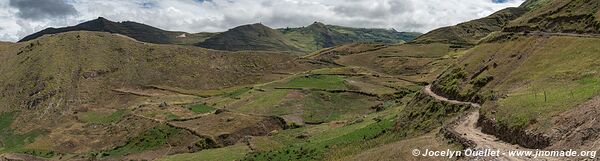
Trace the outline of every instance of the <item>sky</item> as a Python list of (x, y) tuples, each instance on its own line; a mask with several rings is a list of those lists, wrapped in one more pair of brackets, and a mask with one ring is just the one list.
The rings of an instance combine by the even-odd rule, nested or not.
[(507, 7), (515, 7), (521, 4), (524, 0), (0, 0), (0, 41), (17, 41), (25, 36), (49, 27), (59, 27), (70, 26), (101, 17), (114, 21), (135, 21), (167, 30), (191, 32), (220, 32), (241, 25), (255, 23), (261, 23), (274, 28), (307, 26), (316, 21), (329, 24), (353, 27), (395, 29), (399, 31), (420, 32), (424, 33), (436, 28), (453, 25), (466, 21), (486, 16)]

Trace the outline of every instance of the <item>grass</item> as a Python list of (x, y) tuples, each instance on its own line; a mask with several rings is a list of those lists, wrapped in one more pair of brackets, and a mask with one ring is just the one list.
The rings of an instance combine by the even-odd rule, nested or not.
[(356, 67), (337, 67), (333, 68), (323, 68), (310, 71), (310, 74), (355, 74), (363, 72), (365, 73), (368, 72), (367, 69)]
[(551, 0), (529, 0), (532, 1), (525, 6), (523, 7), (526, 7), (530, 9), (536, 9), (541, 7), (549, 2)]
[(285, 87), (294, 88), (305, 88), (326, 89), (347, 89), (347, 88), (344, 82), (344, 78), (339, 76), (323, 75), (307, 75), (309, 76), (298, 77), (293, 79), (285, 85), (284, 84)]
[[(271, 140), (283, 145), (284, 146), (268, 151), (264, 151), (248, 154), (244, 160), (332, 160), (329, 156), (348, 153), (356, 154), (366, 149), (375, 147), (379, 145), (403, 139), (403, 136), (395, 135), (392, 131), (398, 111), (402, 106), (393, 106), (383, 111), (366, 115), (367, 117), (355, 118), (333, 128), (330, 124), (323, 124), (312, 126), (305, 126), (300, 128), (284, 130), (271, 137)], [(306, 139), (297, 138), (298, 134), (306, 133), (310, 137)], [(355, 121), (359, 119), (363, 121)]]
[(237, 111), (247, 113), (267, 113), (274, 107), (281, 103), (281, 102), (288, 93), (291, 90), (273, 90), (262, 94), (250, 96), (252, 97), (248, 98), (252, 100), (252, 101), (248, 103), (237, 109), (235, 110)]
[(158, 161), (228, 161), (239, 160), (243, 158), (250, 150), (245, 144), (236, 144), (236, 145), (223, 148), (203, 150), (199, 152), (193, 153), (188, 153), (173, 155), (158, 159)]
[(121, 118), (129, 113), (129, 111), (125, 109), (120, 109), (115, 112), (110, 113), (108, 112), (102, 112), (90, 111), (79, 114), (79, 118), (83, 121), (89, 123), (106, 124), (110, 124), (119, 121)]
[(235, 109), (236, 111), (244, 113), (251, 113), (269, 115), (284, 115), (299, 112), (301, 113), (301, 117), (307, 122), (312, 122), (316, 123), (321, 122), (327, 122), (340, 119), (345, 119), (355, 117), (360, 117), (367, 114), (372, 111), (370, 108), (375, 105), (374, 98), (352, 93), (333, 93), (321, 91), (312, 91), (306, 92), (296, 91), (299, 98), (290, 99), (285, 97), (290, 95), (291, 90), (283, 89), (276, 89), (264, 92), (256, 93), (241, 100), (235, 105), (240, 107)]
[(527, 32), (538, 31), (545, 31), (559, 33), (589, 33), (591, 34), (598, 33), (600, 24), (599, 23), (598, 6), (600, 2), (591, 0), (531, 0), (523, 7), (527, 7), (531, 9), (530, 11), (506, 26), (505, 30), (513, 31), (510, 29), (515, 29), (520, 32), (527, 31)]
[[(577, 81), (577, 83), (549, 83), (538, 89), (532, 88), (514, 93), (507, 98), (499, 101), (499, 105), (502, 107), (514, 107), (512, 108), (500, 108), (496, 116), (500, 118), (498, 123), (509, 125), (509, 127), (520, 128), (530, 124), (548, 120), (547, 119), (558, 113), (569, 109), (576, 106), (580, 103), (585, 101), (592, 97), (600, 94), (600, 79), (590, 77)], [(545, 121), (541, 123), (546, 125)]]
[(242, 87), (244, 88), (240, 88), (224, 94), (224, 96), (232, 98), (238, 98), (243, 94), (253, 89), (252, 87)]
[(188, 108), (192, 111), (196, 113), (208, 113), (212, 112), (217, 109), (212, 107), (205, 104), (198, 104), (194, 105)]
[(180, 117), (174, 114), (169, 112), (169, 113), (166, 114), (166, 119), (169, 120), (174, 120), (179, 118)]
[(243, 160), (296, 160), (300, 161), (307, 160), (316, 160), (322, 158), (333, 148), (338, 148), (352, 145), (353, 144), (377, 138), (385, 134), (393, 125), (394, 121), (390, 119), (387, 119), (380, 122), (373, 123), (362, 128), (356, 129), (347, 133), (338, 133), (339, 135), (328, 139), (324, 138), (312, 138), (303, 143), (290, 145), (280, 149), (264, 152), (250, 154)]
[[(454, 93), (468, 93), (469, 88), (474, 89), (475, 85), (487, 83), (477, 94), (483, 94), (486, 99), (495, 98), (492, 103), (483, 107), (482, 112), (491, 118), (495, 118), (500, 124), (513, 128), (531, 128), (542, 131), (548, 130), (552, 117), (571, 109), (595, 96), (600, 95), (600, 88), (599, 84), (600, 58), (597, 54), (600, 50), (597, 44), (600, 43), (599, 39), (560, 36), (547, 38), (531, 37), (518, 37), (513, 40), (502, 42), (482, 44), (469, 50), (462, 58), (460, 66), (464, 66), (465, 77), (461, 77), (454, 82), (447, 81), (445, 87), (449, 89), (464, 89)], [(481, 70), (485, 66), (489, 68), (473, 79), (473, 74)]]
[(168, 140), (182, 133), (182, 130), (167, 125), (161, 124), (147, 130), (138, 136), (131, 139), (124, 145), (116, 148), (112, 150), (102, 153), (101, 156), (121, 156), (138, 152), (142, 152), (142, 151), (155, 149), (160, 147), (166, 144)]
[(20, 134), (14, 131), (10, 126), (13, 122), (16, 116), (17, 116), (17, 112), (2, 112), (0, 115), (0, 152), (19, 152), (25, 150), (24, 145), (31, 143), (39, 136), (44, 134), (45, 132), (38, 130), (33, 130), (26, 133)]
[(262, 136), (264, 137), (254, 137), (250, 140), (250, 144), (254, 149), (256, 151), (268, 151), (277, 149), (283, 147), (284, 145), (279, 142), (276, 141), (270, 137), (266, 136)]
[[(333, 160), (402, 160), (439, 160), (441, 161), (449, 159), (446, 157), (416, 157), (412, 155), (411, 151), (416, 148), (423, 150), (423, 149), (436, 150), (442, 151), (447, 149), (456, 150), (460, 150), (460, 147), (454, 144), (449, 143), (437, 136), (438, 132), (439, 131), (435, 130), (434, 131), (420, 136), (403, 139), (399, 141), (394, 141), (390, 143), (384, 143), (381, 145), (373, 148), (367, 149), (361, 148), (360, 152), (356, 154), (345, 156), (336, 155), (335, 153), (329, 157)], [(368, 142), (377, 143), (387, 139), (383, 138), (394, 138), (392, 137), (386, 137), (382, 137), (382, 139), (378, 139)]]
[(366, 98), (359, 95), (343, 93), (314, 92), (313, 92), (307, 96), (308, 97), (300, 101), (304, 108), (304, 112), (302, 116), (306, 122), (326, 122), (339, 119), (353, 117), (359, 117), (367, 114), (370, 109), (371, 105)]
[(0, 113), (0, 130), (2, 130), (4, 131), (9, 129), (13, 121), (15, 116), (16, 116), (16, 112), (4, 112)]
[(46, 158), (52, 158), (63, 154), (59, 153), (53, 151), (33, 149), (27, 149), (19, 152), (20, 153), (28, 154), (31, 155)]

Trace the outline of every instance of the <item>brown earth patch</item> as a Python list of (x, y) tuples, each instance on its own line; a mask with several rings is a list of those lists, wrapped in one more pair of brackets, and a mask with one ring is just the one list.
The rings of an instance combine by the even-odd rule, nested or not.
[(600, 96), (597, 96), (571, 110), (561, 114), (553, 119), (554, 126), (550, 132), (552, 144), (548, 149), (567, 149), (571, 148), (587, 150), (600, 150), (600, 144), (598, 144), (600, 135), (600, 123), (598, 119), (600, 115)]
[(261, 136), (268, 135), (271, 131), (278, 130), (282, 130), (284, 127), (284, 123), (281, 119), (273, 117), (268, 117), (248, 115), (229, 112), (228, 111), (217, 114), (208, 115), (197, 119), (179, 122), (170, 122), (174, 126), (191, 130), (199, 134), (212, 137), (219, 144), (226, 145), (232, 145), (247, 136)]

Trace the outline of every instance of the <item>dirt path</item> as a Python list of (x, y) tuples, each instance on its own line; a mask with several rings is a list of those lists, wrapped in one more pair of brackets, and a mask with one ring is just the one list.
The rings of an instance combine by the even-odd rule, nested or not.
[[(522, 147), (521, 146), (507, 143), (500, 140), (495, 136), (483, 133), (480, 128), (476, 125), (480, 114), (478, 109), (472, 112), (468, 113), (465, 117), (460, 120), (458, 124), (453, 127), (454, 131), (455, 131), (461, 134), (463, 138), (472, 141), (476, 145), (475, 149), (483, 150), (487, 149), (496, 150), (500, 150), (500, 156), (496, 158), (487, 157), (481, 158), (473, 158), (479, 160), (508, 160), (512, 161), (529, 160), (559, 160), (554, 158), (537, 158), (517, 157), (513, 157), (509, 156), (509, 151), (524, 150), (528, 150), (535, 151), (534, 149), (530, 149)], [(476, 108), (482, 107), (479, 104), (470, 102), (465, 102), (454, 100), (450, 100), (442, 96), (436, 94), (431, 90), (431, 86), (429, 85), (424, 88), (424, 92), (438, 100), (455, 104), (459, 104), (470, 105)]]
[(429, 95), (441, 101), (448, 102), (453, 104), (457, 104), (470, 105), (476, 108), (480, 108), (481, 106), (478, 104), (477, 103), (465, 102), (455, 100), (451, 100), (442, 96), (435, 94), (431, 89), (431, 85), (427, 85), (424, 89), (425, 92)]

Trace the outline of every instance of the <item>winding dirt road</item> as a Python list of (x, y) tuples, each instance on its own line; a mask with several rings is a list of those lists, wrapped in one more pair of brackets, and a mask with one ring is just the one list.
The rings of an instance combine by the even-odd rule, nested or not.
[[(560, 160), (555, 158), (540, 158), (518, 157), (514, 157), (509, 155), (509, 151), (535, 151), (534, 149), (530, 149), (522, 147), (521, 146), (507, 143), (500, 140), (495, 136), (483, 133), (480, 128), (476, 126), (479, 116), (479, 110), (474, 110), (461, 119), (458, 124), (453, 127), (453, 130), (461, 134), (463, 138), (471, 141), (475, 143), (476, 147), (470, 147), (479, 150), (491, 149), (489, 150), (500, 150), (500, 154), (499, 157), (489, 157), (471, 158), (468, 160), (507, 160), (511, 161), (532, 160)], [(431, 90), (431, 86), (429, 85), (424, 88), (424, 92), (438, 100), (451, 103), (456, 104), (470, 105), (476, 108), (481, 108), (480, 104), (469, 102), (464, 102), (455, 100), (451, 100), (442, 96), (436, 94)]]

